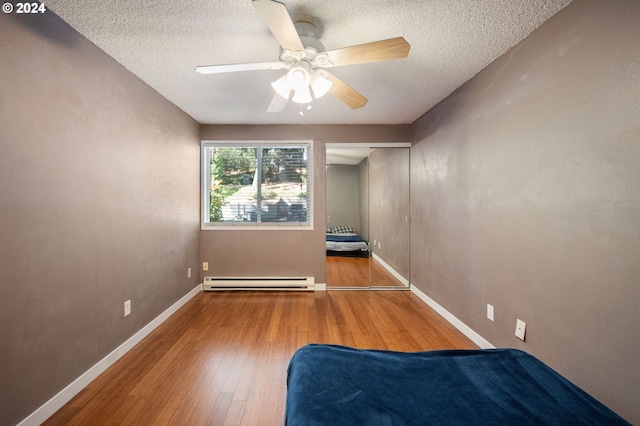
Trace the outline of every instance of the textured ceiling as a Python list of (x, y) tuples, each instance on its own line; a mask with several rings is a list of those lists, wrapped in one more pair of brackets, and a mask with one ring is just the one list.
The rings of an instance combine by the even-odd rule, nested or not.
[(195, 66), (225, 64), (278, 61), (279, 45), (257, 13), (250, 0), (98, 0), (90, 2), (71, 0), (44, 0), (47, 6), (82, 34), (173, 103), (202, 124), (404, 124), (411, 123), (569, 3), (571, 0), (321, 0), (290, 0), (285, 3), (291, 15), (306, 14), (319, 18), (324, 28), (321, 40), (327, 50), (401, 36), (411, 44), (411, 50), (407, 59), (332, 68), (334, 74), (370, 100), (363, 108), (352, 110), (330, 94), (313, 102), (313, 109), (300, 116), (300, 105), (291, 102), (282, 113), (272, 114), (265, 112), (274, 94), (269, 83), (284, 75), (284, 70), (249, 71), (226, 74), (201, 75), (195, 72)]

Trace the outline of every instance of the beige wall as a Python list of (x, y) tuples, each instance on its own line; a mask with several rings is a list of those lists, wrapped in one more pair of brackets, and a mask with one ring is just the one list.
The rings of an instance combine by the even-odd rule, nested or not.
[(201, 140), (285, 140), (310, 139), (325, 142), (335, 143), (346, 142), (354, 143), (359, 142), (411, 142), (414, 128), (410, 125), (201, 125)]
[[(416, 141), (411, 154), (412, 246), (412, 283), (496, 346), (517, 347), (534, 354), (633, 423), (640, 424), (640, 326), (640, 54), (640, 1), (575, 1), (416, 122)], [(527, 322), (526, 344), (514, 337), (516, 317)], [(495, 305), (495, 323), (486, 319), (486, 303)]]
[[(409, 217), (410, 213), (409, 182), (410, 152), (409, 148), (377, 148), (371, 150), (369, 157), (369, 233), (372, 252), (408, 281), (410, 277), (410, 238)], [(371, 284), (376, 285), (372, 276)]]
[(410, 125), (313, 125), (306, 126), (283, 125), (202, 125), (200, 137), (204, 140), (314, 140), (313, 156), (314, 170), (313, 177), (314, 231), (235, 231), (207, 230), (201, 232), (201, 261), (209, 263), (209, 272), (200, 272), (204, 276), (314, 276), (317, 283), (326, 283), (325, 264), (325, 231), (326, 227), (325, 204), (325, 143), (384, 142), (410, 142), (413, 129)]
[(369, 241), (369, 168), (368, 166), (369, 162), (368, 157), (360, 162), (357, 166), (358, 167), (359, 199), (360, 223), (360, 235), (367, 241)]
[[(196, 269), (199, 258), (199, 125), (48, 11), (45, 15), (0, 15), (0, 356), (0, 424), (11, 425), (21, 421), (197, 285), (197, 275), (187, 280), (187, 266)], [(123, 301), (132, 300), (132, 315), (123, 318)]]
[(342, 226), (351, 226), (358, 234), (362, 235), (362, 228), (360, 222), (360, 215), (359, 170), (357, 165), (334, 164), (326, 165), (326, 187), (325, 194), (327, 227)]

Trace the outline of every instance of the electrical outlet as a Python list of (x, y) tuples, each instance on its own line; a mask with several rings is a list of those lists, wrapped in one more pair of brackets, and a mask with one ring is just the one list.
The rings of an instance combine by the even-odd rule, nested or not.
[(191, 278), (192, 276), (192, 271), (190, 266), (187, 271), (187, 278)]
[(515, 334), (518, 338), (524, 341), (525, 337), (526, 323), (519, 319), (517, 319)]
[(208, 262), (203, 262), (202, 267), (203, 271), (208, 271), (209, 269), (209, 267)]
[(494, 308), (491, 304), (487, 304), (487, 318), (492, 321), (494, 321)]
[(124, 302), (124, 315), (125, 317), (131, 314), (131, 300), (128, 300)]

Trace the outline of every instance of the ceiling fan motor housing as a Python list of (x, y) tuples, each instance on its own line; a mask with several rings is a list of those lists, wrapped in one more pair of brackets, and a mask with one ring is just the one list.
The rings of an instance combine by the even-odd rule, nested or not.
[(325, 50), (324, 46), (318, 39), (319, 31), (317, 27), (314, 23), (307, 21), (297, 21), (294, 26), (305, 49), (302, 51), (294, 51), (281, 48), (281, 52), (280, 59), (293, 67), (297, 66), (299, 61), (304, 61), (309, 63), (312, 69), (322, 66), (327, 63), (326, 55), (321, 55)]

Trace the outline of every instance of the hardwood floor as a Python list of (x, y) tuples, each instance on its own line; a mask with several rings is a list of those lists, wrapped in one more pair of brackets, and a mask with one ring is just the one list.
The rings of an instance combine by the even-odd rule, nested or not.
[(405, 287), (402, 283), (389, 272), (378, 262), (373, 257), (369, 258), (343, 257), (336, 256), (327, 256), (326, 261), (326, 285), (330, 287), (366, 287), (375, 286), (398, 287)]
[(410, 292), (368, 291), (327, 291), (320, 292), (202, 292), (195, 297), (49, 419), (46, 425), (283, 425), (286, 390), (286, 368), (295, 350), (308, 343), (330, 343), (356, 347), (408, 351), (477, 347)]

